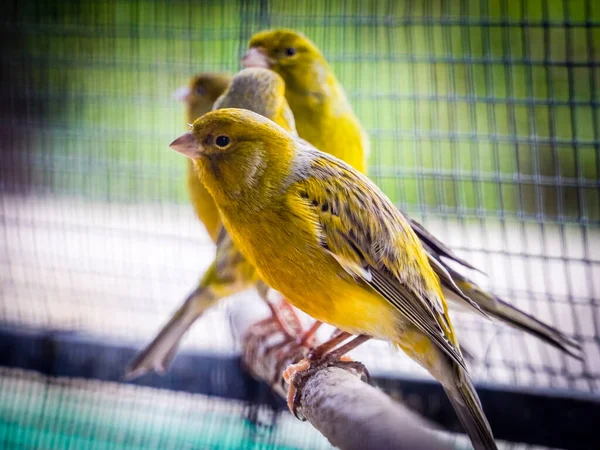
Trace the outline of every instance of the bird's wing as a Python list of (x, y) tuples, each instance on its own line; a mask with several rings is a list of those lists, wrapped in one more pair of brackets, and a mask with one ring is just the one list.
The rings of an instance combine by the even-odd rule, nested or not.
[(428, 248), (424, 245), (428, 258), (429, 262), (435, 272), (439, 278), (441, 285), (458, 296), (465, 304), (465, 306), (470, 307), (475, 312), (489, 319), (491, 319), (486, 312), (484, 312), (478, 304), (466, 294), (463, 291), (457, 284), (465, 278), (443, 263), (438, 256), (430, 252)]
[(405, 215), (411, 227), (416, 234), (429, 251), (437, 257), (444, 257), (456, 262), (467, 268), (483, 273), (481, 270), (475, 267), (465, 260), (460, 257), (452, 250), (432, 234), (421, 224)]
[(461, 366), (465, 368), (447, 312), (447, 308), (440, 289), (438, 278), (428, 262), (428, 257), (409, 223), (375, 184), (340, 160), (321, 154), (310, 163), (309, 176), (296, 183), (290, 194), (299, 197), (293, 200), (303, 202), (316, 226), (320, 245), (333, 256), (343, 269), (355, 278), (374, 289)]

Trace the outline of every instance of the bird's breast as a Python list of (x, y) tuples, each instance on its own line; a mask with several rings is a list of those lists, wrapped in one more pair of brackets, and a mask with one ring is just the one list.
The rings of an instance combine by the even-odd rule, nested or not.
[(307, 223), (296, 215), (270, 211), (264, 211), (245, 223), (227, 224), (235, 243), (256, 268), (262, 280), (271, 287), (279, 291), (295, 306), (314, 318), (353, 334), (366, 334), (380, 339), (395, 340), (400, 322), (395, 309), (381, 296), (364, 284), (353, 279), (325, 249), (319, 245), (313, 230)]

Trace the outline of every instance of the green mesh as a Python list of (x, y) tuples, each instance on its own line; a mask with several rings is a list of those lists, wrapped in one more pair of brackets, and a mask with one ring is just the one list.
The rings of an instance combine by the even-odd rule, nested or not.
[[(479, 283), (576, 338), (584, 345), (585, 363), (578, 362), (515, 330), (471, 317), (453, 316), (461, 340), (471, 345), (477, 359), (471, 364), (474, 380), (504, 386), (552, 388), (597, 394), (600, 390), (600, 82), (600, 3), (593, 0), (321, 1), (46, 1), (8, 3), (0, 29), (1, 68), (0, 145), (0, 325), (86, 333), (103, 342), (146, 343), (192, 287), (212, 258), (213, 248), (192, 214), (185, 191), (183, 159), (166, 146), (185, 129), (182, 105), (173, 100), (171, 93), (197, 71), (236, 71), (250, 35), (267, 27), (291, 27), (304, 32), (323, 50), (372, 139), (369, 174), (399, 206), (490, 276), (471, 274)], [(323, 448), (328, 443), (307, 426), (284, 416), (276, 422), (266, 413), (269, 432), (247, 420), (244, 403), (119, 384), (37, 377), (30, 372), (0, 372), (0, 448)], [(198, 323), (184, 343), (183, 348), (227, 354), (235, 350), (224, 301)], [(372, 343), (355, 354), (374, 372), (422, 377), (424, 372), (384, 343)]]

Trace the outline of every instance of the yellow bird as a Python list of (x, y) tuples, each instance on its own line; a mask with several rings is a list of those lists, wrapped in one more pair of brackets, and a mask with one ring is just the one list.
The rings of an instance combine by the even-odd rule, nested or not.
[[(204, 206), (212, 204), (218, 221), (205, 222), (210, 233), (209, 225), (218, 225), (217, 249), (215, 259), (203, 276), (198, 286), (187, 298), (150, 344), (133, 359), (126, 372), (126, 377), (130, 379), (140, 376), (152, 369), (162, 374), (167, 369), (175, 354), (180, 341), (191, 325), (208, 309), (221, 299), (240, 292), (253, 286), (257, 286), (259, 293), (267, 302), (276, 320), (279, 320), (277, 308), (267, 300), (268, 289), (259, 279), (254, 267), (242, 256), (221, 224), (219, 213), (211, 196), (197, 176), (193, 161), (189, 160), (191, 166), (188, 184), (197, 214), (203, 221), (206, 216), (201, 214), (209, 210)], [(256, 68), (242, 70), (233, 78), (225, 93), (214, 103), (214, 109), (234, 107), (250, 109), (273, 120), (296, 136), (294, 118), (285, 99), (285, 86), (283, 80), (276, 73), (266, 69)], [(196, 76), (191, 83), (191, 92), (185, 95), (193, 96), (188, 101), (188, 116), (197, 113), (202, 117), (208, 98), (213, 97), (217, 90), (214, 81), (213, 74)], [(291, 332), (285, 328), (285, 322), (279, 321), (286, 331)], [(211, 83), (210, 87), (206, 86), (207, 80)], [(225, 78), (218, 76), (219, 81)], [(194, 100), (194, 96), (202, 98)]]
[[(214, 103), (225, 91), (232, 79), (231, 75), (224, 73), (202, 73), (192, 78), (188, 86), (181, 88), (177, 91), (177, 97), (186, 104), (186, 123), (191, 124), (199, 117), (212, 110)], [(203, 224), (212, 240), (216, 242), (221, 226), (221, 222), (219, 214), (213, 199), (195, 173), (193, 163), (188, 160), (187, 165), (187, 181), (188, 193), (196, 215)]]
[[(224, 224), (236, 245), (254, 266), (267, 284), (282, 293), (292, 304), (318, 320), (331, 324), (346, 333), (357, 335), (353, 345), (345, 344), (344, 352), (372, 337), (392, 342), (425, 368), (443, 385), (465, 429), (477, 449), (496, 449), (493, 435), (469, 376), (449, 317), (439, 281), (419, 240), (402, 214), (373, 182), (346, 163), (290, 136), (283, 128), (255, 113), (238, 109), (224, 109), (206, 114), (194, 123), (192, 130), (173, 142), (170, 147), (193, 159), (199, 174), (220, 210)], [(340, 349), (327, 353), (333, 344), (327, 343), (313, 351), (312, 365), (316, 365), (341, 355)]]
[(344, 91), (327, 62), (315, 44), (301, 34), (291, 30), (282, 29), (259, 32), (251, 38), (248, 51), (242, 60), (244, 67), (266, 67), (276, 72), (284, 79), (286, 86), (286, 98), (295, 117), (299, 136), (318, 148), (340, 158), (361, 172), (366, 172), (366, 161), (369, 151), (369, 138), (354, 113)]
[[(259, 32), (250, 39), (248, 51), (242, 60), (244, 67), (267, 67), (281, 75), (286, 84), (286, 97), (295, 117), (298, 134), (319, 149), (340, 158), (361, 172), (366, 172), (369, 143), (368, 138), (359, 121), (353, 112), (342, 87), (323, 55), (314, 43), (301, 33), (287, 29), (277, 29)], [(516, 328), (531, 334), (572, 356), (582, 360), (582, 346), (574, 339), (513, 306), (493, 294), (487, 292), (467, 277), (452, 269), (442, 258), (450, 259), (470, 269), (475, 268), (461, 258), (417, 222), (405, 216), (430, 256), (430, 260), (441, 279), (444, 294), (454, 308), (470, 310), (481, 314), (481, 310), (490, 316)], [(480, 308), (473, 308), (464, 298), (469, 296)]]

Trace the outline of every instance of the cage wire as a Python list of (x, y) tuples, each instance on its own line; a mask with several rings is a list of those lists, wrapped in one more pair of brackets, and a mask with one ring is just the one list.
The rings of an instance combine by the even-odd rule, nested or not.
[[(269, 27), (290, 27), (303, 32), (317, 44), (332, 66), (372, 141), (368, 173), (397, 205), (488, 275), (470, 274), (483, 286), (576, 338), (584, 345), (583, 364), (528, 336), (502, 325), (454, 313), (459, 337), (477, 357), (470, 365), (474, 380), (501, 386), (562, 389), (580, 395), (600, 392), (600, 114), (600, 3), (591, 0), (331, 1), (226, 1), (222, 2), (92, 1), (10, 2), (0, 26), (2, 53), (1, 159), (0, 320), (3, 325), (92, 335), (100, 342), (146, 343), (190, 290), (215, 252), (187, 202), (184, 162), (166, 146), (185, 129), (182, 105), (172, 99), (172, 92), (196, 72), (236, 71), (251, 34)], [(123, 384), (45, 377), (30, 371), (3, 369), (0, 375), (0, 441), (3, 448), (232, 448), (241, 446), (263, 448), (328, 448), (325, 438), (284, 414), (277, 420), (249, 420), (241, 402)], [(228, 355), (236, 351), (229, 328), (226, 300), (200, 319), (184, 342), (183, 348)], [(387, 344), (373, 341), (354, 352), (374, 373), (425, 376), (423, 371)], [(268, 409), (260, 407), (254, 415), (268, 416)]]

